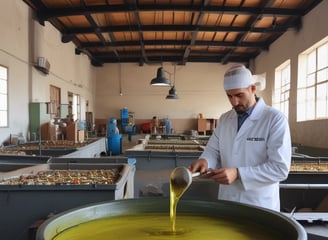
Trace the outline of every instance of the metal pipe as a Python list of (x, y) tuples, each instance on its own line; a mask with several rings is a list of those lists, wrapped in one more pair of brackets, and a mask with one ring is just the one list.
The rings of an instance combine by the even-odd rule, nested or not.
[(39, 155), (41, 156), (42, 155), (41, 144), (41, 125), (40, 123), (39, 130)]
[(285, 189), (328, 189), (328, 184), (280, 184), (280, 188)]

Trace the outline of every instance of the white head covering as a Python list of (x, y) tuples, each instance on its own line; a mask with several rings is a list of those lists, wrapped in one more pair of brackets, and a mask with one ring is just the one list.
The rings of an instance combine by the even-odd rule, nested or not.
[(245, 88), (247, 88), (255, 83), (252, 75), (249, 69), (248, 69), (243, 65), (236, 65), (227, 70), (224, 76), (224, 89), (227, 90)]

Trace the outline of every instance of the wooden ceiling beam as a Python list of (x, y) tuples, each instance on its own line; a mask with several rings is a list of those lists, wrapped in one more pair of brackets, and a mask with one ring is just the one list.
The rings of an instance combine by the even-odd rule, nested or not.
[(82, 15), (88, 14), (107, 13), (123, 12), (148, 11), (173, 11), (194, 12), (213, 13), (224, 12), (225, 14), (240, 15), (255, 15), (262, 14), (263, 16), (267, 15), (282, 16), (303, 16), (307, 10), (305, 9), (269, 8), (271, 7), (264, 8), (260, 7), (244, 7), (222, 6), (215, 6), (209, 5), (205, 6), (201, 5), (189, 5), (167, 4), (149, 4), (145, 5), (137, 4), (133, 5), (129, 4), (122, 4), (120, 5), (102, 5), (82, 7), (71, 7), (51, 8), (47, 8), (42, 11), (38, 11), (38, 16), (45, 21), (53, 18)]

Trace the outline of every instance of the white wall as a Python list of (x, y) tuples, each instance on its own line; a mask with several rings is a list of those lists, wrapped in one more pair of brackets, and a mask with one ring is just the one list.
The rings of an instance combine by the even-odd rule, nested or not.
[[(26, 136), (28, 135), (29, 121), (28, 102), (48, 102), (50, 99), (50, 84), (61, 88), (61, 103), (68, 104), (67, 95), (68, 91), (79, 94), (83, 100), (80, 104), (88, 111), (94, 111), (95, 97), (95, 68), (91, 66), (88, 57), (84, 55), (75, 55), (74, 46), (72, 43), (62, 44), (60, 34), (53, 26), (46, 22), (45, 26), (40, 25), (37, 21), (32, 20), (30, 10), (27, 4), (20, 0), (4, 0), (0, 2), (0, 27), (1, 31), (0, 46), (0, 64), (9, 68), (9, 127), (5, 128), (0, 128), (0, 145), (5, 140), (9, 138), (10, 134), (17, 134), (21, 132)], [(33, 66), (38, 57), (46, 57), (51, 65), (49, 74), (45, 75), (34, 68)], [(90, 102), (87, 110), (86, 108), (86, 101)], [(81, 119), (85, 118), (84, 114)]]
[[(165, 98), (169, 91), (170, 87), (150, 86), (151, 79), (156, 76), (157, 69), (161, 65), (150, 65), (138, 66), (138, 64), (122, 64), (107, 64), (102, 68), (97, 69), (97, 81), (96, 118), (100, 118), (119, 117), (121, 108), (127, 107), (129, 111), (134, 112), (137, 119), (150, 119), (154, 116), (161, 118), (167, 117), (176, 119), (191, 118), (198, 118), (199, 113), (203, 113), (206, 118), (219, 118), (219, 116), (230, 108), (230, 104), (223, 90), (223, 72), (231, 65), (225, 65), (209, 63), (189, 63), (184, 66), (176, 66), (175, 85), (179, 100), (166, 100)], [(171, 73), (171, 81), (174, 82), (174, 65), (167, 63), (162, 66), (166, 71)], [(123, 96), (119, 95), (120, 90), (119, 88), (120, 76), (119, 72), (120, 66), (121, 65), (121, 83)], [(166, 74), (169, 79), (170, 74)]]
[(10, 1), (0, 1), (0, 27), (1, 31), (0, 44), (0, 64), (9, 68), (8, 75), (9, 79), (8, 86), (8, 93), (10, 97), (9, 104), (9, 128), (0, 128), (0, 143), (12, 134), (24, 133), (27, 131), (28, 115), (28, 91), (29, 87), (28, 82), (28, 76), (29, 72), (28, 63), (28, 12), (26, 8), (26, 4), (18, 0)]
[[(65, 44), (61, 42), (61, 36), (57, 29), (56, 29), (46, 21), (45, 27), (41, 25), (37, 22), (33, 21), (34, 34), (32, 58), (35, 63), (38, 57), (46, 57), (51, 65), (49, 75), (45, 75), (34, 68), (32, 68), (32, 92), (31, 101), (36, 102), (44, 102), (49, 101), (50, 92), (49, 91), (49, 84), (54, 85), (61, 88), (61, 99), (62, 104), (68, 103), (67, 96), (67, 92), (69, 91), (80, 95), (90, 102), (90, 111), (93, 111), (94, 98), (95, 94), (95, 83), (94, 85), (95, 68), (91, 66), (88, 57), (85, 55), (75, 55), (74, 50), (75, 47), (73, 43), (67, 43)], [(40, 92), (40, 88), (45, 90)]]
[(264, 94), (267, 103), (271, 104), (272, 99), (271, 98), (274, 80), (274, 69), (288, 59), (291, 59), (291, 87), (289, 120), (291, 129), (292, 138), (293, 142), (307, 146), (312, 146), (317, 147), (328, 148), (328, 133), (327, 128), (328, 120), (321, 120), (302, 122), (296, 122), (297, 87), (298, 55), (328, 35), (328, 30), (327, 26), (328, 18), (328, 1), (324, 1), (303, 18), (303, 25), (299, 33), (295, 30), (291, 29), (271, 45), (269, 51), (260, 55), (255, 61), (256, 71), (258, 73), (267, 72), (267, 88)]

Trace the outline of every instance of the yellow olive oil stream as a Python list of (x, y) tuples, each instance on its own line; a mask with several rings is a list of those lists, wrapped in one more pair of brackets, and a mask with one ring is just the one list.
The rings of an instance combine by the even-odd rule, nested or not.
[(171, 230), (172, 234), (176, 233), (177, 232), (176, 227), (176, 211), (179, 200), (185, 191), (186, 189), (186, 184), (180, 184), (176, 182), (173, 181), (175, 180), (171, 178), (170, 181), (170, 214)]

